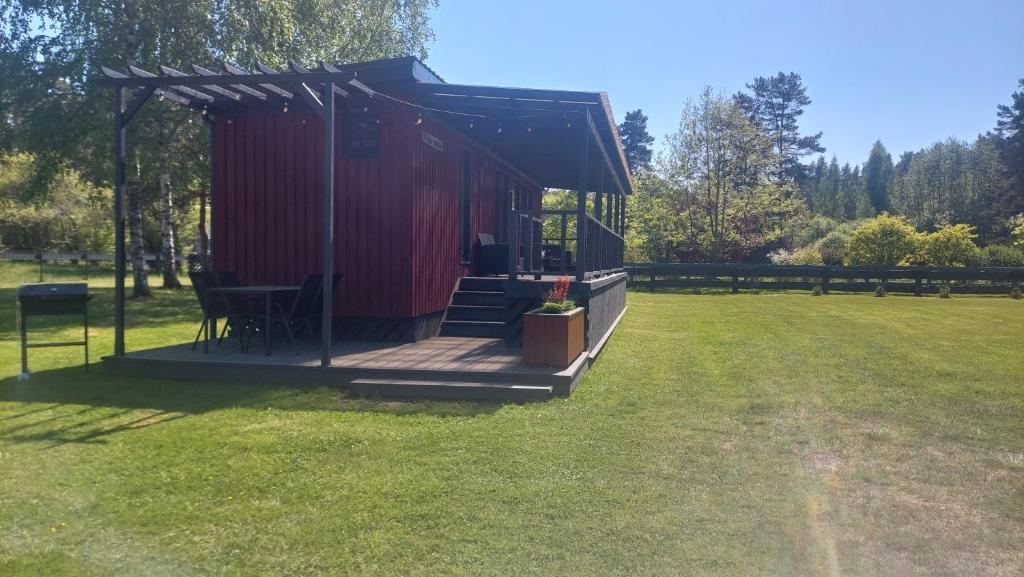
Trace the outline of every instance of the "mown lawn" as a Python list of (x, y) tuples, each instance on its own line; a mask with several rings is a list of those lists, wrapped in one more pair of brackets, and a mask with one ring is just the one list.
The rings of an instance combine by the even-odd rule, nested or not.
[[(16, 284), (32, 280), (31, 268), (2, 265), (0, 280), (0, 575), (240, 575), (1021, 575), (1024, 562), (1024, 302), (1001, 298), (927, 298), (789, 294), (694, 295), (630, 293), (629, 312), (594, 368), (571, 398), (527, 405), (353, 400), (337, 389), (269, 387), (110, 378), (100, 368), (85, 375), (76, 350), (35, 351), (32, 380), (18, 383), (13, 301)], [(197, 319), (190, 292), (159, 292), (153, 302), (130, 304), (129, 349), (191, 339)], [(94, 360), (111, 350), (110, 288), (98, 288)]]

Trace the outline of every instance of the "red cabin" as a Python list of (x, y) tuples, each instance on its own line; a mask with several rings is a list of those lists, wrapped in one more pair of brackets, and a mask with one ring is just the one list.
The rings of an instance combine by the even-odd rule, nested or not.
[[(334, 300), (335, 333), (354, 337), (418, 339), (434, 335), (460, 278), (481, 274), (480, 233), (492, 236), (499, 245), (507, 242), (511, 214), (526, 211), (540, 217), (544, 187), (578, 188), (578, 134), (587, 127), (577, 110), (581, 93), (454, 86), (445, 83), (414, 57), (339, 67), (358, 71), (357, 78), (374, 92), (351, 90), (335, 104), (334, 267), (345, 279)], [(213, 159), (212, 251), (215, 268), (239, 271), (244, 282), (255, 284), (295, 284), (307, 272), (321, 270), (323, 125), (316, 113), (294, 102), (287, 107), (235, 107), (211, 115)], [(626, 188), (629, 179), (605, 95), (589, 92), (594, 126), (611, 158), (589, 158), (598, 166), (608, 160)], [(561, 272), (540, 267), (525, 274)]]
[[(194, 65), (189, 73), (162, 66), (160, 76), (132, 67), (127, 75), (107, 68), (102, 83), (116, 86), (115, 202), (123, 202), (124, 126), (152, 94), (200, 112), (209, 127), (211, 154), (212, 241), (207, 264), (217, 271), (235, 271), (244, 285), (297, 285), (307, 273), (341, 274), (340, 289), (323, 299), (322, 365), (330, 366), (333, 339), (417, 341), (436, 336), (503, 338), (508, 346), (518, 344), (522, 313), (535, 306), (557, 275), (573, 277), (572, 295), (586, 309), (586, 350), (598, 349), (625, 308), (625, 275), (622, 268), (625, 196), (631, 192), (630, 174), (605, 93), (448, 84), (416, 58), (406, 57), (357, 64), (276, 70), (261, 65), (256, 73), (226, 65), (222, 73)], [(124, 224), (118, 219), (116, 239), (115, 357), (124, 355)], [(574, 190), (575, 206), (545, 210), (541, 200), (546, 189)]]

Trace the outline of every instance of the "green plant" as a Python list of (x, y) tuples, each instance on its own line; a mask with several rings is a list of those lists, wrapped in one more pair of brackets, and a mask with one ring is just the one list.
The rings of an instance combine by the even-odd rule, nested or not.
[(1011, 288), (1010, 297), (1013, 299), (1022, 299), (1022, 290), (1020, 286), (1015, 284)]
[(820, 296), (823, 294), (823, 290), (821, 285), (815, 284), (812, 290), (812, 295), (815, 296)]
[(950, 298), (951, 291), (951, 287), (948, 285), (943, 285), (939, 287), (938, 297), (941, 298), (946, 299)]
[(878, 216), (865, 221), (852, 231), (846, 250), (845, 263), (855, 265), (880, 265), (893, 266), (901, 264), (917, 251), (919, 244), (919, 235), (915, 229), (901, 217), (896, 217), (883, 213)]
[(568, 294), (570, 283), (569, 277), (563, 276), (557, 279), (549, 292), (545, 295), (545, 299), (538, 311), (544, 314), (561, 314), (572, 310), (576, 308), (575, 302), (568, 298)]
[(1020, 247), (1004, 244), (993, 244), (982, 249), (980, 258), (981, 262), (984, 266), (1002, 267), (1024, 267), (1024, 247)]
[(980, 260), (981, 252), (973, 240), (977, 237), (972, 226), (965, 224), (959, 224), (950, 226), (944, 226), (935, 231), (922, 237), (919, 248), (921, 260), (929, 265), (939, 267), (965, 267), (976, 263)]
[(874, 293), (875, 298), (876, 297), (885, 297), (886, 295), (886, 291), (885, 286), (884, 284), (880, 284), (876, 286)]
[(849, 238), (848, 234), (839, 230), (834, 230), (821, 239), (816, 244), (822, 263), (828, 265), (841, 265), (844, 259)]

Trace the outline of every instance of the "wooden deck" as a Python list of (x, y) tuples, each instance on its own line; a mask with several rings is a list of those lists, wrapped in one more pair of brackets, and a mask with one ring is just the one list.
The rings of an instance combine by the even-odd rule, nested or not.
[(249, 353), (243, 353), (235, 340), (226, 340), (221, 347), (211, 345), (209, 353), (203, 353), (201, 344), (195, 352), (188, 343), (130, 352), (123, 357), (104, 357), (104, 369), (117, 374), (162, 378), (342, 386), (364, 395), (461, 399), (534, 400), (570, 394), (589, 366), (589, 352), (585, 351), (565, 370), (528, 366), (522, 363), (521, 349), (508, 347), (501, 339), (438, 337), (414, 343), (335, 341), (332, 367), (320, 367), (318, 348), (311, 343), (303, 343), (298, 356), (286, 343), (279, 343), (274, 354), (268, 357), (255, 341)]

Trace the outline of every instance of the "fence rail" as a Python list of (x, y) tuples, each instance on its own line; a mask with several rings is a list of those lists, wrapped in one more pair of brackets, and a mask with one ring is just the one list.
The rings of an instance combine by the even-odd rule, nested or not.
[(825, 294), (831, 291), (854, 292), (874, 292), (880, 284), (888, 292), (904, 293), (920, 295), (939, 292), (939, 286), (951, 286), (954, 292), (972, 294), (1009, 294), (1013, 287), (1024, 286), (1024, 267), (981, 267), (959, 268), (859, 266), (806, 266), (750, 264), (632, 263), (627, 263), (624, 268), (629, 275), (629, 287), (653, 290), (664, 288), (724, 288), (736, 293), (740, 290), (810, 290), (819, 285)]
[[(7, 251), (0, 251), (0, 261), (43, 262), (51, 263), (56, 262), (113, 262), (114, 254), (98, 253), (48, 252), (42, 251)], [(158, 262), (161, 258), (157, 253), (144, 253), (143, 260), (148, 263)], [(182, 255), (176, 255), (176, 261), (182, 262), (187, 258)]]

